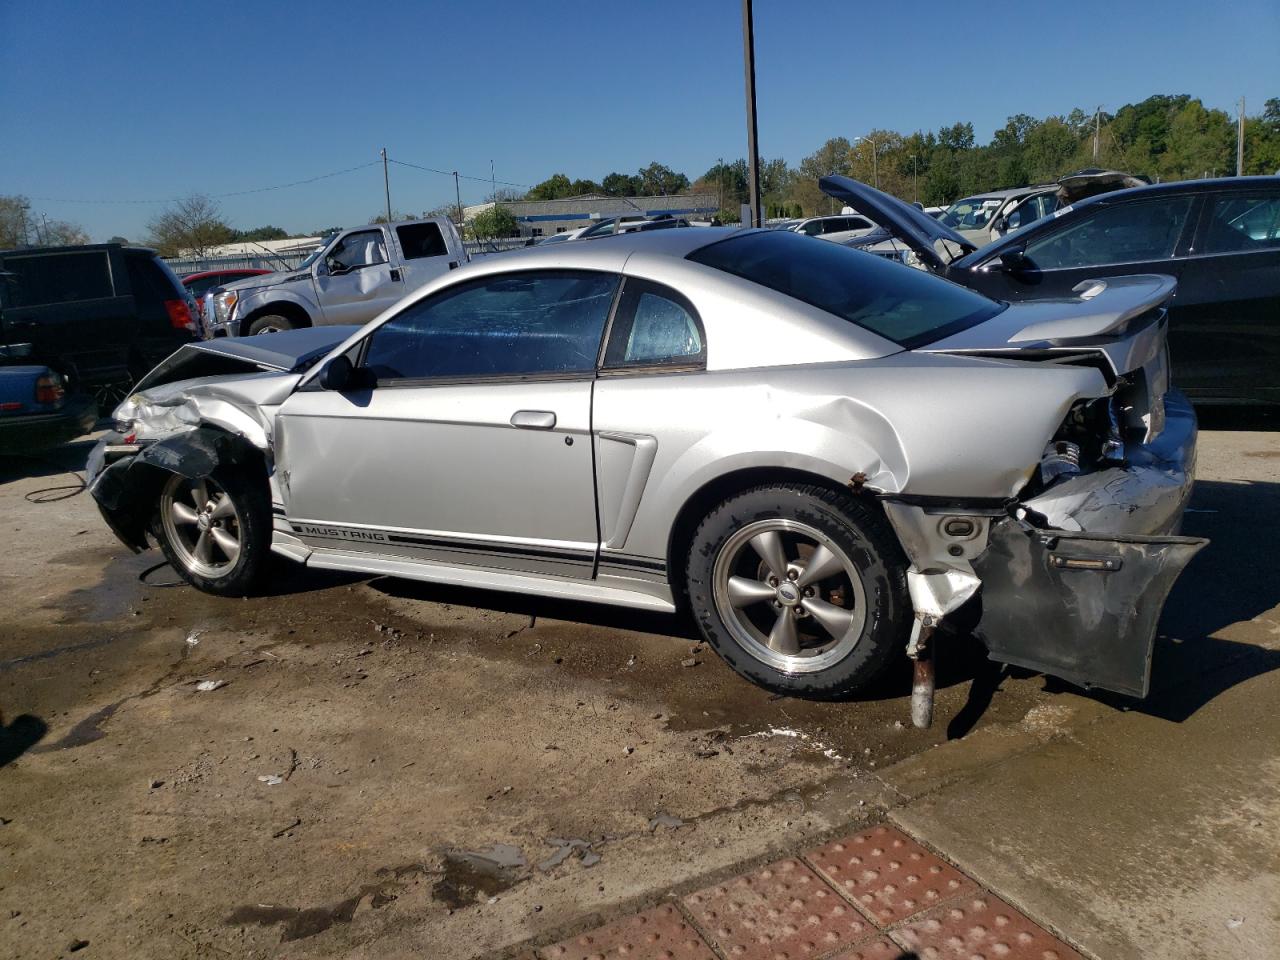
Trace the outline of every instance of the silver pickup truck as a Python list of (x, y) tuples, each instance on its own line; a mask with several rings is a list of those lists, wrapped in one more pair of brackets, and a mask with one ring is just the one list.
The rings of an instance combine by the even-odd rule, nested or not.
[(205, 337), (252, 335), (320, 325), (363, 324), (412, 291), (469, 259), (454, 225), (446, 218), (438, 218), (363, 226), (335, 234), (296, 269), (247, 278), (227, 285), (214, 295)]

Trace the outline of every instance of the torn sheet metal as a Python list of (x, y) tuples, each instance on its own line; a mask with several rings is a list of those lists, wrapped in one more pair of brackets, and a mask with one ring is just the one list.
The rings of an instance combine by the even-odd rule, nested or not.
[(992, 525), (988, 550), (972, 565), (983, 583), (983, 611), (979, 628), (993, 660), (1039, 670), (1085, 686), (1093, 686), (1142, 698), (1148, 693), (1151, 657), (1158, 619), (1171, 587), (1188, 562), (1209, 541), (1193, 537), (1096, 534), (1055, 530), (1028, 530), (1011, 518)]

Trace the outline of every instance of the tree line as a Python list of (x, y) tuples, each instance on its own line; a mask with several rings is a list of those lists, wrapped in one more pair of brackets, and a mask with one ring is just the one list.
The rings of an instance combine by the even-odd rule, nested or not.
[[(1026, 114), (1013, 115), (987, 144), (977, 144), (972, 123), (959, 122), (936, 131), (908, 133), (877, 128), (855, 137), (834, 136), (793, 168), (780, 158), (761, 161), (761, 202), (767, 216), (807, 216), (830, 212), (834, 203), (817, 188), (820, 176), (838, 173), (871, 184), (909, 201), (935, 206), (989, 190), (1051, 182), (1064, 175), (1091, 166), (1119, 169), (1157, 181), (1229, 175), (1235, 172), (1237, 126), (1234, 117), (1187, 95), (1156, 95), (1112, 112), (1079, 110), (1038, 119)], [(613, 172), (598, 183), (558, 173), (529, 190), (521, 199), (548, 200), (594, 193), (612, 196), (661, 195), (685, 191), (717, 194), (722, 219), (735, 220), (748, 195), (747, 162), (738, 159), (716, 164), (693, 181), (656, 161), (633, 176)], [(1280, 173), (1280, 98), (1271, 98), (1259, 114), (1245, 117), (1245, 174)]]

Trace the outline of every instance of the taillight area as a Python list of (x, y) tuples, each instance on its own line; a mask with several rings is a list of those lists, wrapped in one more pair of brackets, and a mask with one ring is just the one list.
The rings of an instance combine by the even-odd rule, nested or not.
[(65, 396), (65, 386), (62, 377), (54, 372), (40, 376), (36, 381), (35, 402), (41, 405), (56, 405), (61, 403)]
[(195, 332), (197, 328), (186, 300), (165, 300), (164, 304), (170, 320), (171, 326), (175, 329)]

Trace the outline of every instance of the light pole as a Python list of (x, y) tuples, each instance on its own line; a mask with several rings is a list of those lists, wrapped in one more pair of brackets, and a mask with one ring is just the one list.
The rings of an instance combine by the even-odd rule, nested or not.
[(913, 202), (918, 202), (917, 175), (917, 164), (918, 156), (913, 154), (909, 156), (912, 163), (913, 191)]
[(746, 92), (746, 106), (748, 139), (747, 176), (751, 222), (744, 226), (760, 226), (759, 185), (759, 158), (757, 142), (757, 121), (756, 110), (754, 34), (752, 0), (742, 0), (743, 39), (744, 43), (744, 76)]
[(854, 143), (861, 141), (865, 141), (871, 144), (873, 149), (873, 186), (878, 190), (878, 143), (873, 139), (869, 137), (856, 137)]

